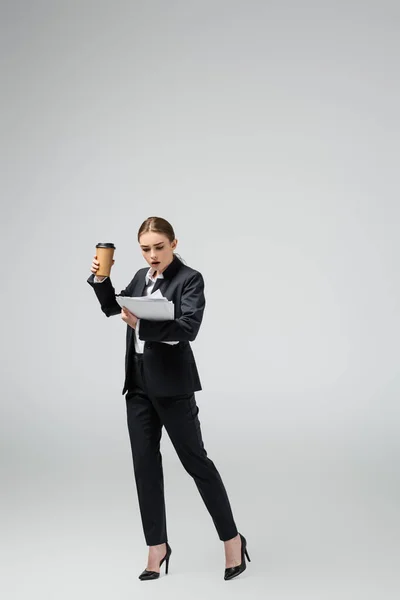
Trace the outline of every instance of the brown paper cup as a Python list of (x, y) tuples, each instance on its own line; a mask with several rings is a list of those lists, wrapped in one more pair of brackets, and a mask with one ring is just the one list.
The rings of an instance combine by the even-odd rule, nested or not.
[(110, 276), (115, 247), (113, 243), (98, 243), (96, 246), (96, 255), (99, 262), (99, 267), (95, 274), (95, 275), (100, 277), (105, 276)]

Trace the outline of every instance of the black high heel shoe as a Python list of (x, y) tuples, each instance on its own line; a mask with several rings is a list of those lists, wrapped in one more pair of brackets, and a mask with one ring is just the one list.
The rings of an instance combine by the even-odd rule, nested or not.
[(241, 564), (237, 566), (225, 568), (224, 580), (229, 580), (237, 576), (243, 572), (246, 568), (246, 564), (245, 560), (244, 555), (246, 555), (248, 561), (251, 562), (247, 550), (247, 542), (245, 538), (239, 533), (241, 540)]
[[(139, 580), (147, 580), (158, 579), (160, 575), (160, 572), (150, 571), (146, 569), (139, 575)], [(160, 569), (165, 560), (166, 561), (165, 574), (168, 574), (168, 569), (170, 556), (172, 552), (171, 548), (168, 543), (167, 541), (166, 544), (167, 550), (166, 554), (160, 562)]]

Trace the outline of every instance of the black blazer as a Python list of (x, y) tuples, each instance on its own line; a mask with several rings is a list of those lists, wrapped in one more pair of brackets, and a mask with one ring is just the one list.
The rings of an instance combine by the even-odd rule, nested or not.
[[(170, 396), (191, 393), (202, 389), (200, 380), (190, 342), (196, 338), (201, 324), (205, 307), (204, 282), (201, 273), (185, 265), (175, 254), (173, 260), (163, 272), (164, 279), (157, 279), (152, 292), (158, 289), (167, 299), (173, 301), (175, 310), (174, 320), (154, 321), (140, 318), (139, 338), (145, 341), (143, 355), (144, 375), (150, 394), (154, 396)], [(115, 290), (109, 277), (100, 283), (94, 283), (94, 273), (86, 281), (92, 286), (101, 305), (101, 309), (107, 317), (121, 313), (121, 308), (115, 298)], [(133, 385), (133, 375), (132, 362), (135, 351), (133, 328), (127, 325), (125, 363), (125, 379), (122, 395)], [(132, 280), (119, 295), (134, 296), (142, 296), (145, 289), (145, 278), (148, 268), (142, 268), (137, 272)], [(164, 341), (179, 341), (179, 344), (172, 345), (160, 343)]]

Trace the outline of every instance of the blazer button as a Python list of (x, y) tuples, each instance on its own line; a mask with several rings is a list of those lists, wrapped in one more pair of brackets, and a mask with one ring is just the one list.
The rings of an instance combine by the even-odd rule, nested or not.
[(148, 343), (147, 346), (148, 349), (151, 349), (152, 347), (151, 343)]

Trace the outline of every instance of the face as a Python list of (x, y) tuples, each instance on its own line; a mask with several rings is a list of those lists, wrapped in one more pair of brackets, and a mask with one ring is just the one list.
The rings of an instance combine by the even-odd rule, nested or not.
[(140, 237), (139, 243), (144, 257), (148, 264), (159, 273), (162, 273), (165, 269), (173, 260), (173, 252), (177, 245), (177, 241), (176, 239), (172, 242), (163, 234), (150, 231), (142, 234)]

